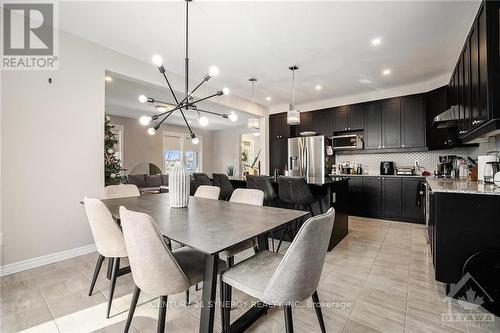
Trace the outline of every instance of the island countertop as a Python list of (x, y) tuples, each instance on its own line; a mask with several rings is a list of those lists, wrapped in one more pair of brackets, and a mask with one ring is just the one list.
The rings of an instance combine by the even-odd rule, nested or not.
[[(311, 185), (322, 186), (331, 184), (348, 179), (348, 177), (346, 176), (341, 175), (337, 176), (331, 176), (333, 177), (328, 176), (324, 178), (311, 177), (305, 178), (308, 184)], [(233, 181), (237, 181), (246, 182), (246, 177), (244, 176), (229, 176), (228, 178)], [(274, 177), (270, 176), (269, 178), (271, 182), (275, 182), (275, 181)]]
[(426, 180), (433, 192), (458, 193), (472, 194), (487, 195), (500, 195), (500, 187), (493, 184), (481, 182), (474, 182), (466, 180), (458, 179), (448, 179), (428, 177), (427, 176)]

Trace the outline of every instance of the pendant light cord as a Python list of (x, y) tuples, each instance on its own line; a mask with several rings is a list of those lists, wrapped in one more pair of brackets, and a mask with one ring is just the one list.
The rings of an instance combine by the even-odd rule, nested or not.
[(295, 109), (295, 82), (294, 77), (295, 69), (292, 69), (292, 109), (296, 110)]
[(252, 85), (252, 113), (255, 114), (254, 109), (255, 104), (254, 91), (254, 82), (256, 81), (251, 81)]

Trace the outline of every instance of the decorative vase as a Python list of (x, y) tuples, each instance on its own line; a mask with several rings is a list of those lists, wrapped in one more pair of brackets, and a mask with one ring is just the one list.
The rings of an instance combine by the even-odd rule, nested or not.
[(185, 167), (181, 161), (177, 161), (174, 165), (169, 172), (169, 186), (170, 206), (176, 208), (187, 207), (189, 202), (190, 188), (190, 175), (188, 171)]

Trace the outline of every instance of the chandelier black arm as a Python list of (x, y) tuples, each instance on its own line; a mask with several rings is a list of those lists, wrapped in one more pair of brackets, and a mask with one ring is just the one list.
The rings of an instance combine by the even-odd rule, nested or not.
[(154, 126), (154, 129), (157, 130), (158, 130), (160, 126), (174, 111), (175, 110), (173, 110), (165, 112), (168, 113), (159, 123)]
[[(166, 114), (183, 108), (186, 105), (179, 105), (175, 107), (175, 108), (156, 115), (152, 116), (152, 119), (155, 120), (162, 116)], [(165, 104), (169, 104), (168, 103), (164, 103), (160, 101), (157, 101), (157, 102)]]
[(186, 125), (190, 133), (191, 138), (195, 138), (196, 136), (193, 132), (186, 118), (182, 109), (183, 108), (179, 109)]
[(166, 82), (173, 97), (177, 105), (179, 105), (179, 102), (171, 85), (166, 75), (165, 71), (161, 71), (162, 74)]
[[(188, 93), (184, 99), (179, 103), (179, 102), (176, 104), (181, 104), (185, 103), (200, 86), (205, 82), (206, 82), (208, 77), (210, 76), (206, 75), (202, 82), (199, 83), (192, 91)], [(194, 101), (193, 103), (195, 103)]]
[(218, 91), (218, 92), (203, 98), (197, 100), (187, 104), (189, 106), (193, 106), (197, 103), (201, 101), (206, 100), (213, 97), (217, 96), (221, 96), (223, 93), (222, 91)]
[(197, 108), (195, 109), (199, 112), (201, 112), (206, 113), (214, 115), (220, 116), (226, 119), (228, 118), (228, 114), (223, 113), (219, 113), (212, 111), (204, 110)]

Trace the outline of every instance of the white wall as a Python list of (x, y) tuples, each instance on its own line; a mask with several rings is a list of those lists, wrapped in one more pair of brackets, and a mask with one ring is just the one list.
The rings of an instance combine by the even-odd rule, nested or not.
[[(154, 66), (115, 52), (61, 31), (60, 36), (60, 58), (59, 70), (51, 72), (43, 71), (21, 71), (3, 72), (1, 79), (2, 112), (1, 133), (2, 157), (1, 218), (3, 237), (2, 266), (92, 244), (93, 242), (83, 208), (79, 203), (84, 195), (99, 196), (104, 185), (103, 172), (104, 74), (108, 70), (162, 86), (162, 78)], [(251, 103), (236, 96), (228, 96), (224, 103), (243, 110), (251, 110)], [(171, 75), (171, 82), (176, 85), (182, 84), (182, 77)], [(265, 109), (257, 108), (258, 113), (267, 114)], [(53, 84), (48, 84), (48, 77), (53, 78)]]

